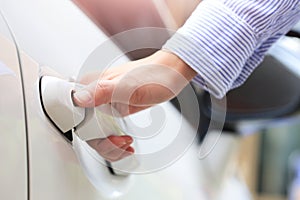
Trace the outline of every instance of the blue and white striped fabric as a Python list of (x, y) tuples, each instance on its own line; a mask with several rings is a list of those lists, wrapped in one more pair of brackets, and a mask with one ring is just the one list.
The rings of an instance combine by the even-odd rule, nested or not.
[(184, 26), (179, 29), (162, 48), (177, 55), (199, 74), (193, 80), (216, 97), (221, 99), (231, 89), (240, 86), (263, 59), (266, 52), (278, 39), (292, 28), (300, 19), (300, 0), (204, 0), (196, 9), (187, 21)]

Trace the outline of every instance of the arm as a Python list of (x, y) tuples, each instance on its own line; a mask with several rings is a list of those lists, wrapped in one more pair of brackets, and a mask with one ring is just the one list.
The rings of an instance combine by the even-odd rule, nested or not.
[(201, 3), (183, 27), (179, 29), (175, 35), (165, 44), (163, 48), (177, 55), (196, 71), (197, 75), (194, 81), (199, 84), (205, 89), (218, 98), (222, 98), (229, 90), (242, 84), (255, 68), (262, 60), (269, 47), (279, 38), (289, 30), (300, 18), (299, 0), (272, 0), (268, 1), (262, 0), (206, 0)]
[(154, 54), (146, 58), (136, 61), (130, 62), (115, 68), (112, 68), (100, 74), (93, 74), (87, 77), (83, 80), (88, 86), (81, 91), (77, 91), (74, 95), (74, 101), (78, 106), (87, 107), (92, 107), (110, 103), (123, 115), (131, 114), (149, 107), (156, 104), (172, 99), (196, 76), (196, 72), (191, 68), (177, 56), (169, 52), (159, 51)]
[(146, 58), (128, 63), (119, 67), (110, 69), (99, 76), (83, 90), (75, 93), (74, 100), (78, 106), (89, 107), (110, 103), (129, 108), (125, 114), (130, 114), (142, 109), (167, 100), (178, 94), (191, 79), (199, 84), (215, 96), (221, 98), (231, 89), (244, 81), (261, 61), (269, 47), (282, 35), (288, 31), (300, 18), (300, 2), (296, 0), (274, 0), (270, 1), (260, 0), (245, 1), (241, 0), (208, 0), (201, 2), (189, 19), (163, 47), (164, 51), (160, 51)]
[[(298, 0), (279, 0), (275, 1), (255, 0), (250, 1), (238, 0), (208, 0), (201, 3), (187, 22), (163, 47), (164, 51), (160, 51), (149, 57), (111, 69), (90, 79), (85, 80), (88, 86), (74, 94), (74, 102), (80, 107), (91, 107), (110, 103), (123, 115), (131, 114), (172, 98), (178, 94), (192, 79), (216, 97), (221, 98), (231, 89), (243, 83), (262, 59), (267, 50), (277, 39), (291, 28), (300, 18), (300, 4)], [(101, 145), (98, 149), (102, 150), (105, 145)], [(127, 151), (128, 145), (122, 149)]]

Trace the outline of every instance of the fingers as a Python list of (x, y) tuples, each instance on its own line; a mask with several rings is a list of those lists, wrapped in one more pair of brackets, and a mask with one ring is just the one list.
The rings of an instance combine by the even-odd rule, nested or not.
[(132, 144), (133, 141), (131, 137), (129, 136), (110, 136), (104, 139), (96, 139), (88, 141), (88, 145), (89, 144), (96, 150), (102, 153), (103, 154), (109, 153), (110, 152), (117, 148), (120, 148), (124, 146)]
[(122, 159), (134, 153), (134, 149), (129, 146), (132, 144), (133, 140), (130, 136), (109, 136), (108, 138), (102, 139), (96, 139), (88, 141), (87, 142), (90, 146), (96, 150), (99, 154), (107, 160), (112, 162), (115, 161)]
[(133, 149), (132, 147), (128, 147), (124, 149), (123, 148), (119, 149), (116, 149), (104, 155), (103, 157), (107, 160), (111, 162), (114, 162), (120, 160), (133, 154)]
[[(179, 93), (197, 73), (180, 59), (180, 58), (175, 55), (166, 52), (160, 51), (151, 56), (137, 61), (127, 63), (116, 68), (108, 69), (100, 73), (96, 73), (93, 75), (88, 75), (86, 80), (81, 81), (84, 83), (89, 83), (87, 87), (74, 93), (74, 102), (77, 106), (84, 107), (92, 107), (110, 103), (121, 103), (139, 107), (144, 106), (150, 106), (169, 100)], [(90, 83), (92, 79), (99, 79), (97, 81)]]
[(74, 103), (78, 106), (83, 107), (94, 107), (100, 105), (109, 103), (111, 100), (112, 95), (114, 91), (115, 86), (115, 82), (112, 80), (102, 80), (100, 81), (96, 81), (88, 85), (87, 87), (75, 92), (73, 96)]
[[(176, 79), (179, 76), (177, 72), (173, 70), (173, 71), (165, 67), (157, 66), (144, 66), (135, 68), (134, 70), (128, 71), (118, 78), (108, 79), (99, 79), (90, 84), (85, 88), (75, 92), (73, 96), (75, 105), (82, 107), (93, 107), (110, 103), (119, 103), (131, 105), (139, 107), (145, 107), (154, 105), (165, 101), (175, 96), (187, 81), (185, 81), (183, 85), (178, 83), (181, 82)], [(161, 73), (157, 73), (158, 70)], [(177, 86), (177, 82), (178, 84), (181, 86)]]

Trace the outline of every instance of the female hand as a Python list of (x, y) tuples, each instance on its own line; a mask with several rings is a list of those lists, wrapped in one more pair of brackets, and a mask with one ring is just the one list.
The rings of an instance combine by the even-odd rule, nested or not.
[[(99, 106), (103, 104), (110, 104), (123, 116), (143, 110), (157, 104), (171, 99), (179, 93), (197, 73), (188, 66), (179, 58), (173, 54), (161, 51), (158, 52), (146, 58), (140, 60), (129, 62), (123, 65), (109, 69), (100, 73), (89, 74), (82, 79), (81, 83), (88, 86), (74, 93), (74, 101), (77, 106), (84, 107), (92, 107)], [(116, 161), (126, 157), (132, 154), (134, 150), (130, 145), (133, 139), (129, 136), (110, 136), (107, 138), (88, 141), (89, 145), (93, 147), (99, 154), (109, 161)]]
[(105, 104), (110, 104), (123, 116), (134, 113), (154, 105), (171, 99), (177, 95), (189, 82), (197, 73), (179, 58), (174, 54), (162, 51), (158, 51), (158, 52), (146, 58), (135, 61), (129, 62), (123, 65), (109, 69), (100, 73), (91, 74), (85, 77), (82, 81), (83, 84), (89, 84), (84, 88), (74, 93), (74, 101), (77, 106), (84, 107), (93, 107)]

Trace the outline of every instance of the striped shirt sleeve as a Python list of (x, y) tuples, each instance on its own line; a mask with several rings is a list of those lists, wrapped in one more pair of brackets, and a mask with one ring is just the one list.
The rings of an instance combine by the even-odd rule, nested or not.
[(224, 97), (229, 90), (239, 86), (243, 83), (255, 68), (263, 59), (264, 55), (273, 43), (290, 29), (300, 18), (299, 0), (204, 0), (196, 9), (187, 21), (184, 26), (179, 29), (162, 48), (177, 55), (199, 74), (192, 80), (199, 84), (205, 89), (218, 98)]

